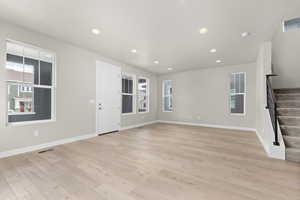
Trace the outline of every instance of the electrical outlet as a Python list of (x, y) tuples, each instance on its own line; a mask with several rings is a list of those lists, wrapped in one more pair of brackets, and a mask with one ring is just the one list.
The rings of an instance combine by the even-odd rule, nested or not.
[(37, 130), (34, 131), (34, 136), (37, 137), (39, 136), (39, 131)]

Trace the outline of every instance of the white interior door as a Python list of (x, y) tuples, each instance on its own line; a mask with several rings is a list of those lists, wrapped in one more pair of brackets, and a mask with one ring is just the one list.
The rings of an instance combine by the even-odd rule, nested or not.
[(96, 123), (97, 132), (101, 134), (120, 130), (121, 116), (121, 68), (104, 62), (97, 61), (96, 68), (96, 86), (97, 90), (96, 107), (97, 122)]

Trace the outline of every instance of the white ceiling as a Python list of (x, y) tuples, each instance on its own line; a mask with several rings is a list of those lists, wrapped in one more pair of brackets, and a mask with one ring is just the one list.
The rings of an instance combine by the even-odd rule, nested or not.
[[(0, 0), (0, 18), (13, 23), (51, 36), (95, 51), (104, 56), (132, 65), (144, 68), (153, 72), (166, 73), (168, 67), (172, 67), (176, 71), (198, 68), (203, 68), (246, 63), (255, 61), (259, 44), (264, 41), (270, 40), (275, 30), (280, 24), (284, 18), (290, 17), (300, 9), (300, 0), (295, 0)], [(204, 26), (210, 31), (205, 35), (201, 35), (198, 30)], [(94, 35), (90, 32), (93, 27), (101, 30), (101, 35)], [(251, 32), (251, 36), (243, 39), (240, 34), (246, 31)], [(217, 48), (216, 54), (209, 53), (210, 48)], [(130, 53), (131, 49), (138, 49), (136, 54)], [(222, 59), (221, 65), (216, 63), (216, 59)], [(159, 60), (159, 65), (154, 64), (153, 60)]]

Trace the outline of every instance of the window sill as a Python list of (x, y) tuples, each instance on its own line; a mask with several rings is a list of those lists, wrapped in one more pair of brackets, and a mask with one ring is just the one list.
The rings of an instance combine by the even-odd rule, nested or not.
[(230, 115), (235, 116), (246, 116), (246, 113), (238, 114), (240, 113), (230, 113)]
[(18, 112), (14, 113), (10, 113), (8, 114), (9, 116), (22, 115), (33, 115), (37, 113), (34, 112)]
[(7, 127), (17, 127), (22, 126), (33, 125), (38, 124), (49, 123), (56, 122), (56, 120), (55, 119), (51, 119), (49, 120), (43, 120), (33, 121), (21, 122), (17, 122), (7, 123)]
[(142, 112), (138, 112), (138, 114), (145, 114), (149, 113), (149, 111), (146, 111)]
[(135, 112), (131, 113), (122, 113), (122, 116), (128, 116), (136, 114)]
[(164, 110), (161, 112), (168, 113), (172, 113), (174, 111), (164, 111)]

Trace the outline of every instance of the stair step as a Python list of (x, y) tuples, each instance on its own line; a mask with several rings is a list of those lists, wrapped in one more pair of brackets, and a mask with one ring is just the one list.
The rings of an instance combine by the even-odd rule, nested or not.
[(279, 100), (281, 101), (277, 101), (277, 104), (279, 108), (300, 108), (300, 99), (299, 101), (293, 100), (294, 101), (288, 100)]
[(293, 94), (288, 93), (286, 94), (276, 94), (276, 98), (278, 101), (283, 100), (300, 100), (300, 93), (291, 93)]
[(299, 162), (300, 164), (300, 149), (294, 148), (286, 148), (286, 160), (295, 162)]
[(276, 89), (273, 91), (277, 94), (281, 94), (294, 93), (300, 93), (300, 88), (284, 88), (280, 89)]
[(286, 147), (291, 148), (295, 148), (300, 149), (300, 137), (284, 136), (283, 136), (285, 143)]
[(279, 116), (278, 119), (279, 117), (279, 121), (281, 125), (296, 126), (300, 126), (300, 117), (294, 116)]
[(278, 108), (277, 110), (279, 115), (282, 116), (299, 116), (300, 118), (300, 108)]
[(283, 125), (279, 127), (281, 127), (281, 130), (283, 135), (292, 136), (300, 137), (300, 125), (299, 127), (297, 126), (287, 126)]

